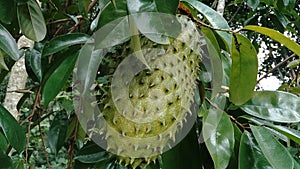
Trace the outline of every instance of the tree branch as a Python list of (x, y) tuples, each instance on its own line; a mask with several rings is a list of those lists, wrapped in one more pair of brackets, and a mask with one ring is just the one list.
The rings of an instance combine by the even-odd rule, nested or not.
[(263, 79), (267, 77), (268, 77), (269, 74), (273, 72), (288, 61), (292, 58), (296, 56), (295, 52), (294, 54), (293, 54), (285, 59), (281, 62), (279, 63), (273, 68), (269, 71), (263, 76), (257, 80), (257, 84), (258, 83)]

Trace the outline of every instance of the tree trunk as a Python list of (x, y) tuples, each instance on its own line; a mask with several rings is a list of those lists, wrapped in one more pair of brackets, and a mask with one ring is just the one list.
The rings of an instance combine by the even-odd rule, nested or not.
[[(9, 81), (8, 80), (7, 90), (3, 105), (18, 121), (19, 115), (19, 113), (17, 109), (17, 105), (20, 99), (23, 95), (24, 94), (16, 92), (17, 90), (25, 88), (27, 77), (28, 76), (26, 72), (25, 65), (25, 60), (24, 56), (18, 60), (11, 69)], [(27, 47), (33, 48), (33, 41), (30, 40), (23, 36), (19, 39), (18, 44), (18, 48)]]
[(217, 11), (219, 14), (223, 16), (225, 7), (225, 0), (218, 0)]

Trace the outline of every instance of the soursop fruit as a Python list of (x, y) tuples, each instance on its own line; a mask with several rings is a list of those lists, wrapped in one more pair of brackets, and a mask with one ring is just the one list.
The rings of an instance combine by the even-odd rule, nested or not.
[[(182, 25), (180, 34), (175, 38), (168, 38), (169, 44), (159, 44), (148, 39), (147, 36), (140, 36), (140, 41), (141, 51), (135, 53), (131, 48), (130, 41), (115, 49), (115, 51), (107, 54), (105, 60), (100, 67), (100, 76), (104, 77), (108, 77), (108, 85), (102, 87), (102, 95), (99, 99), (99, 108), (101, 112), (97, 115), (98, 125), (98, 135), (101, 141), (106, 145), (106, 149), (114, 154), (118, 162), (126, 166), (131, 164), (132, 168), (147, 166), (151, 161), (155, 161), (156, 157), (176, 144), (182, 135), (183, 129), (187, 122), (193, 115), (191, 108), (194, 102), (194, 94), (197, 87), (196, 81), (200, 71), (199, 66), (203, 52), (201, 48), (203, 44), (203, 38), (192, 21), (183, 16), (178, 16), (178, 21)], [(143, 56), (148, 65), (141, 62), (137, 55)]]

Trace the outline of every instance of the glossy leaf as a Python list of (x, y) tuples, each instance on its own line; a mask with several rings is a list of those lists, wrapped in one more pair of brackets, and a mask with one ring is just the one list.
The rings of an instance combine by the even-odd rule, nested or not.
[(43, 56), (48, 56), (52, 54), (56, 53), (73, 45), (85, 43), (89, 38), (89, 36), (85, 34), (81, 33), (75, 33), (71, 34), (67, 34), (55, 37), (48, 43), (44, 46), (43, 52)]
[(177, 0), (159, 1), (147, 0), (129, 0), (131, 1), (127, 1), (128, 9), (132, 15), (133, 13), (150, 12), (156, 12), (172, 14), (176, 14), (177, 8), (179, 4), (179, 1)]
[(193, 169), (197, 169), (201, 168), (201, 163), (199, 159), (201, 156), (199, 149), (195, 127), (189, 132), (189, 133), (180, 143), (170, 150), (162, 154), (161, 164), (161, 168), (166, 169), (181, 169), (186, 168)]
[(262, 127), (256, 126), (250, 126), (254, 136), (262, 152), (268, 161), (274, 169), (293, 169), (294, 164), (293, 159), (290, 154), (284, 146), (278, 141), (275, 138), (269, 131)]
[(283, 141), (287, 143), (289, 141), (288, 138), (289, 137), (287, 137), (281, 133), (267, 126), (262, 126), (266, 129), (277, 138), (282, 140)]
[(211, 96), (212, 98), (216, 96), (221, 90), (221, 88), (223, 77), (223, 71), (221, 59), (221, 50), (219, 46), (218, 42), (212, 30), (208, 29), (209, 28), (202, 27), (201, 29), (205, 36), (205, 40), (206, 39), (209, 56), (210, 61), (211, 65), (212, 79), (212, 92)]
[[(162, 44), (169, 44), (169, 42), (168, 37), (172, 37), (174, 38), (178, 37), (178, 36), (181, 31), (181, 25), (175, 15), (168, 14), (156, 12), (134, 13), (133, 11), (132, 13), (129, 20), (130, 34), (135, 35), (137, 35), (139, 32), (144, 35), (149, 39), (157, 43)], [(130, 38), (134, 40), (132, 43), (134, 43), (138, 40), (136, 40), (132, 37)], [(130, 7), (129, 10), (131, 10)], [(134, 6), (136, 5), (131, 5)], [(130, 26), (133, 25), (135, 26)], [(134, 30), (137, 29), (139, 30)]]
[[(95, 49), (102, 49), (114, 46), (120, 44), (121, 44), (126, 41), (130, 38), (130, 30), (129, 26), (128, 19), (127, 17), (121, 17), (123, 18), (119, 18), (107, 24), (100, 29), (95, 33)], [(92, 43), (94, 42), (89, 42)]]
[(0, 104), (0, 126), (2, 129), (8, 141), (12, 146), (14, 148), (19, 152), (23, 151), (25, 148), (26, 142), (26, 138), (24, 130), (21, 127), (12, 115)]
[(68, 117), (66, 112), (64, 111), (60, 111), (59, 113), (58, 111), (51, 123), (50, 128), (48, 134), (48, 140), (49, 146), (52, 152), (56, 154), (58, 153), (58, 152), (64, 144), (65, 139), (66, 137), (68, 126)]
[(5, 27), (0, 24), (0, 49), (1, 49), (7, 54), (14, 60), (18, 60), (20, 56), (19, 57), (19, 53), (17, 45), (14, 39), (11, 35), (5, 28)]
[(94, 50), (94, 45), (90, 44), (91, 43), (86, 43), (82, 48), (79, 55), (77, 67), (76, 77), (76, 81), (77, 81), (81, 83), (80, 87), (82, 87), (83, 88), (78, 90), (82, 91), (83, 96), (84, 95), (90, 91), (91, 86), (94, 82), (94, 80), (96, 77), (99, 65), (101, 63), (102, 59), (105, 55), (103, 50), (99, 49), (100, 50)]
[(260, 0), (248, 0), (247, 3), (247, 5), (253, 9), (256, 9), (258, 6), (260, 2)]
[(218, 110), (210, 109), (207, 116), (204, 121), (203, 128), (203, 137), (208, 150), (214, 162), (215, 169), (216, 168), (221, 169), (225, 169), (229, 163), (232, 154), (234, 150), (234, 129), (228, 115), (221, 110)]
[(239, 154), (239, 169), (263, 169), (272, 168), (272, 167), (263, 154), (257, 142), (251, 133), (250, 133), (246, 131), (242, 134), (240, 145)]
[(9, 1), (5, 0), (0, 0), (0, 4), (1, 8), (0, 13), (0, 21), (7, 24), (11, 24), (12, 21), (16, 14), (16, 3), (12, 0)]
[(98, 26), (99, 28), (113, 21), (128, 15), (127, 6), (127, 4), (125, 0), (113, 0), (115, 1), (115, 5), (114, 5), (111, 0), (100, 12), (101, 12), (99, 18), (98, 22)]
[(13, 169), (24, 169), (26, 164), (25, 160), (19, 157), (19, 159), (14, 159), (13, 162)]
[(247, 101), (252, 97), (253, 93), (256, 83), (258, 68), (258, 64), (257, 53), (255, 49), (250, 40), (243, 36), (239, 34), (235, 34), (232, 43), (232, 53), (231, 57), (232, 59), (232, 63), (230, 75), (230, 82), (229, 89), (230, 99), (235, 105), (239, 105), (243, 104)]
[(44, 85), (42, 91), (42, 100), (45, 107), (47, 107), (50, 101), (52, 101), (60, 91), (65, 84), (68, 79), (68, 78), (72, 72), (73, 69), (75, 65), (77, 59), (78, 53), (77, 51), (70, 51), (70, 50), (67, 52), (69, 56), (52, 72), (44, 83)]
[(300, 59), (297, 59), (292, 61), (286, 66), (289, 68), (296, 68), (299, 64), (300, 66)]
[(0, 151), (0, 162), (1, 160), (0, 167), (2, 169), (8, 169), (12, 168), (12, 161), (10, 157), (4, 153)]
[(3, 69), (7, 71), (9, 71), (9, 69), (6, 64), (5, 61), (5, 55), (6, 55), (0, 48), (0, 70)]
[(18, 19), (21, 30), (24, 35), (28, 38), (34, 41), (39, 41), (43, 40), (46, 35), (47, 30), (46, 26), (42, 12), (39, 6), (35, 0), (31, 0), (26, 3), (21, 5), (18, 5), (17, 10)]
[(283, 134), (289, 138), (294, 141), (298, 144), (300, 144), (300, 131), (298, 130), (297, 130), (283, 126), (275, 125), (268, 125), (279, 132)]
[(13, 0), (16, 1), (18, 3), (25, 3), (29, 1), (30, 0)]
[(235, 137), (234, 146), (234, 151), (231, 157), (229, 164), (227, 168), (233, 168), (237, 169), (238, 167), (239, 162), (238, 161), (240, 143), (242, 135), (242, 132), (241, 131), (236, 124), (233, 124), (234, 132), (234, 139)]
[(298, 162), (294, 159), (294, 169), (300, 169), (300, 163)]
[(42, 77), (41, 60), (41, 53), (38, 51), (34, 49), (30, 50), (25, 51), (25, 65), (28, 75), (34, 80), (41, 82), (42, 81)]
[(79, 150), (79, 151), (75, 158), (74, 159), (79, 161), (83, 163), (96, 163), (108, 160), (109, 159), (109, 155), (108, 152), (107, 152), (97, 145), (95, 144), (92, 144), (88, 145)]
[(295, 95), (286, 92), (278, 91), (256, 91), (258, 92), (254, 92), (253, 98), (249, 101), (243, 105), (242, 104), (241, 109), (245, 111), (247, 113), (253, 116), (272, 121), (278, 122), (289, 123), (293, 123), (300, 122), (300, 98)]
[(273, 29), (253, 25), (249, 25), (242, 28), (245, 30), (251, 30), (259, 33), (270, 37), (270, 38), (275, 40), (284, 45), (289, 49), (295, 53), (296, 55), (300, 56), (300, 45), (295, 42), (289, 38), (285, 36), (279, 32)]
[(232, 64), (232, 60), (229, 54), (225, 52), (222, 55), (221, 59), (222, 61), (223, 73), (223, 77), (222, 84), (225, 86), (229, 86), (230, 82), (229, 84), (230, 80), (230, 72)]
[[(226, 20), (217, 12), (213, 9), (206, 5), (196, 0), (183, 0), (183, 2), (186, 2), (193, 6), (195, 9), (205, 16), (205, 17), (212, 26), (216, 28), (225, 29), (230, 29), (230, 28)], [(228, 48), (228, 51), (230, 51), (230, 48), (232, 44), (232, 35), (229, 34), (223, 31), (216, 31), (222, 38), (226, 43)]]
[[(241, 117), (251, 121), (258, 125), (263, 125), (271, 127), (271, 128), (280, 133), (286, 136), (286, 137), (291, 139), (297, 143), (300, 144), (300, 133), (299, 131), (292, 128), (289, 128), (285, 126), (276, 125), (268, 121), (263, 120), (256, 118), (252, 116), (244, 115), (246, 116), (241, 116)], [(283, 140), (287, 140), (288, 139), (284, 139), (280, 138)]]
[(5, 137), (2, 133), (1, 131), (0, 133), (0, 151), (1, 151), (5, 153), (8, 147), (8, 145), (7, 141)]
[(78, 0), (78, 7), (81, 14), (85, 16), (87, 15), (88, 9), (90, 2), (90, 0)]

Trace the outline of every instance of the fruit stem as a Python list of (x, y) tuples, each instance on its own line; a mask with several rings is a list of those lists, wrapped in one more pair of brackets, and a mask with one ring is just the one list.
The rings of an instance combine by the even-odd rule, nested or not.
[(142, 52), (141, 47), (139, 35), (139, 32), (136, 26), (132, 17), (133, 16), (128, 16), (129, 26), (130, 26), (131, 40), (131, 47), (134, 52), (134, 53), (138, 60), (142, 62), (145, 66), (146, 65), (149, 70), (151, 70), (151, 69), (146, 60)]

